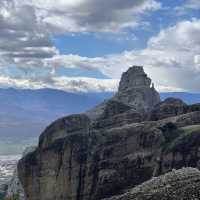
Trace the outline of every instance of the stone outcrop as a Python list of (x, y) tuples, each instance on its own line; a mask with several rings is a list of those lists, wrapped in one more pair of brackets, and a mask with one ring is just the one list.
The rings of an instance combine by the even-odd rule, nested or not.
[(128, 124), (135, 122), (140, 122), (144, 120), (145, 118), (145, 114), (137, 111), (130, 106), (119, 101), (113, 100), (114, 99), (107, 101), (102, 113), (99, 116), (97, 121), (93, 122), (93, 127), (100, 129), (100, 128), (104, 129), (102, 128), (116, 127)]
[(182, 100), (174, 98), (167, 98), (167, 99), (160, 103), (155, 106), (151, 112), (151, 120), (156, 120), (163, 119), (169, 117), (180, 115), (188, 112), (188, 107)]
[(155, 84), (152, 84), (151, 80), (144, 71), (142, 66), (134, 66), (130, 68), (127, 72), (123, 73), (119, 86), (119, 89), (117, 93), (114, 98), (133, 107), (137, 110), (141, 111), (142, 110), (147, 111), (151, 110), (154, 106), (160, 102), (160, 98), (159, 93), (155, 90), (154, 85)]
[(57, 120), (48, 127), (40, 136), (38, 148), (33, 152), (27, 155), (21, 159), (18, 165), (18, 173), (26, 195), (26, 200), (98, 200), (122, 194), (126, 191), (156, 176), (169, 172), (174, 168), (179, 169), (183, 167), (198, 167), (200, 158), (200, 115), (199, 106), (188, 106), (179, 100), (174, 99), (170, 99), (160, 103), (159, 95), (151, 85), (151, 81), (144, 72), (141, 67), (133, 67), (123, 74), (118, 93), (112, 99), (105, 102), (93, 110), (84, 114), (68, 116)]
[[(118, 92), (116, 94), (111, 100), (127, 105), (137, 112), (144, 114), (146, 112), (147, 112), (151, 111), (156, 104), (160, 103), (160, 98), (159, 93), (155, 90), (154, 85), (151, 81), (151, 80), (144, 71), (142, 66), (134, 66), (128, 69), (128, 71), (123, 73), (119, 86)], [(108, 103), (106, 100), (105, 102), (104, 102), (93, 109), (89, 110), (86, 114), (88, 115), (90, 119), (94, 120), (98, 119), (98, 117), (102, 115), (102, 114), (106, 108)]]
[(184, 168), (180, 170), (174, 170), (171, 172), (146, 182), (134, 188), (128, 192), (120, 196), (116, 196), (108, 199), (103, 199), (106, 200), (160, 200), (167, 200), (171, 199), (176, 200), (196, 200), (200, 198), (200, 171), (196, 169), (192, 168)]

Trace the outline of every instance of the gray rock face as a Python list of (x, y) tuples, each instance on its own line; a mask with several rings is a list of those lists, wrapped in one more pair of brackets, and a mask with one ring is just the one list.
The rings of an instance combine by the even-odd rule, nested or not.
[(147, 77), (147, 75), (144, 71), (142, 66), (134, 66), (130, 68), (129, 68), (127, 72), (123, 73), (120, 83), (119, 88), (119, 93), (124, 92), (133, 88), (139, 87), (150, 87), (151, 85), (151, 79)]
[(74, 135), (83, 134), (88, 135), (89, 133), (90, 120), (89, 119), (86, 115), (82, 114), (83, 115), (73, 115), (56, 120), (55, 122), (48, 127), (46, 129), (40, 136), (39, 141), (39, 146), (43, 148), (45, 148), (52, 144), (56, 141), (60, 139), (62, 139), (70, 135)]
[[(66, 121), (79, 124), (80, 119), (76, 116), (73, 121), (71, 116), (62, 119), (58, 126), (58, 121), (51, 125), (42, 135), (39, 146), (36, 151), (24, 157), (19, 163), (18, 167), (20, 180), (24, 188), (27, 200), (89, 200), (97, 200), (121, 193), (126, 190), (152, 178), (152, 177), (169, 171), (173, 168), (180, 168), (183, 166), (198, 166), (199, 153), (195, 153), (200, 146), (200, 125), (200, 111), (152, 122), (133, 123), (110, 126), (106, 127), (106, 122), (103, 129), (96, 127), (96, 124), (88, 123), (88, 117), (80, 115), (80, 117), (83, 121), (80, 131), (74, 130), (75, 132), (68, 133), (62, 130), (69, 130), (70, 124), (66, 123), (62, 124), (63, 121)], [(58, 140), (54, 137), (57, 132), (59, 136)], [(181, 147), (187, 146), (187, 152)], [(58, 129), (51, 128), (53, 127), (59, 127)], [(61, 136), (60, 132), (65, 133)], [(50, 136), (55, 139), (49, 139)]]
[(98, 120), (96, 120), (93, 124), (94, 127), (100, 129), (102, 129), (112, 127), (118, 127), (123, 125), (128, 124), (135, 122), (140, 122), (144, 120), (144, 114), (137, 111), (130, 106), (121, 102), (117, 101), (112, 99), (112, 100), (107, 101), (107, 103), (106, 103), (102, 113), (99, 115)]
[[(13, 174), (12, 178), (7, 186), (6, 195), (4, 195), (8, 198), (14, 199), (17, 198), (19, 200), (25, 200), (25, 196), (23, 187), (20, 180), (19, 179), (17, 167), (17, 166), (16, 164), (16, 168)], [(32, 146), (31, 147), (27, 147), (23, 153), (23, 156), (25, 156), (30, 153), (36, 150), (36, 147)]]
[[(19, 177), (24, 189), (26, 200), (98, 200), (116, 195), (122, 194), (126, 191), (154, 177), (170, 171), (174, 168), (179, 169), (183, 167), (199, 167), (200, 153), (200, 115), (199, 106), (189, 107), (179, 100), (170, 99), (160, 104), (159, 96), (153, 87), (150, 87), (151, 81), (145, 74), (141, 67), (133, 67), (124, 74), (119, 87), (119, 91), (114, 98), (105, 102), (93, 110), (85, 114), (67, 116), (58, 120), (53, 123), (41, 134), (38, 148), (33, 152), (21, 159), (18, 165), (18, 169)], [(159, 117), (154, 120), (150, 119), (153, 111)], [(177, 106), (178, 112), (173, 111)], [(166, 112), (165, 107), (170, 110)], [(187, 109), (182, 111), (183, 107)], [(185, 175), (190, 176), (190, 173)]]
[[(147, 112), (153, 109), (153, 108), (156, 104), (160, 103), (160, 98), (159, 93), (155, 90), (154, 86), (151, 82), (151, 80), (144, 71), (142, 66), (134, 66), (130, 68), (127, 72), (123, 73), (119, 86), (118, 92), (116, 94), (111, 100), (112, 101), (119, 102), (130, 107), (137, 112), (144, 115), (146, 111)], [(95, 120), (97, 119), (104, 113), (108, 103), (108, 101), (106, 101), (101, 104), (90, 110), (86, 113), (90, 119)]]
[(147, 111), (152, 109), (154, 105), (160, 103), (160, 97), (158, 93), (154, 88), (154, 85), (151, 86), (151, 80), (144, 71), (143, 67), (137, 66), (132, 66), (127, 72), (123, 73), (120, 83), (118, 92), (114, 98), (133, 107), (137, 110), (142, 110)]

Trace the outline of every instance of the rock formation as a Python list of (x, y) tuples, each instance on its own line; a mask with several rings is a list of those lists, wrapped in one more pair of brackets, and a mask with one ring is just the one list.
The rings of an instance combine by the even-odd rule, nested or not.
[(154, 89), (154, 85), (151, 80), (144, 71), (142, 66), (134, 66), (130, 68), (127, 72), (123, 73), (119, 86), (119, 90), (114, 98), (124, 103), (134, 107), (135, 109), (140, 111), (143, 110), (147, 111), (148, 110), (152, 109), (153, 107), (154, 106), (160, 102), (160, 97), (158, 92)]
[(38, 148), (33, 152), (25, 156), (18, 164), (18, 173), (25, 192), (26, 200), (99, 200), (105, 198), (110, 198), (114, 195), (119, 195), (132, 188), (154, 177), (171, 171), (173, 168), (178, 169), (184, 167), (198, 167), (200, 158), (200, 110), (198, 105), (192, 106), (188, 106), (179, 100), (174, 99), (170, 99), (160, 103), (160, 98), (154, 87), (150, 87), (151, 81), (144, 72), (142, 67), (133, 67), (123, 74), (117, 94), (112, 99), (105, 102), (94, 109), (84, 114), (68, 116), (57, 120), (48, 127), (40, 136)]
[[(132, 109), (135, 113), (137, 112), (141, 114), (141, 111), (143, 115), (146, 111), (151, 111), (156, 104), (160, 103), (160, 98), (159, 93), (155, 90), (154, 85), (155, 84), (152, 84), (151, 80), (144, 71), (143, 67), (139, 66), (134, 66), (128, 69), (128, 71), (123, 73), (119, 86), (118, 92), (116, 94), (110, 101), (118, 102), (125, 105), (130, 107), (129, 110)], [(89, 110), (86, 114), (90, 117), (89, 118), (93, 120), (98, 119), (98, 117), (102, 115), (108, 104), (108, 102), (106, 101), (104, 102), (93, 109)]]
[(188, 108), (187, 106), (182, 100), (174, 98), (167, 98), (167, 99), (160, 103), (156, 105), (153, 109), (151, 113), (151, 120), (155, 120), (162, 119), (169, 117), (183, 114), (188, 112)]

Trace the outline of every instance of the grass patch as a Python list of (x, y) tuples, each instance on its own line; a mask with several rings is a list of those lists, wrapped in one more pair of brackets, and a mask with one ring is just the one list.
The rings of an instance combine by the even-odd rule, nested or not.
[(200, 129), (200, 125), (190, 125), (192, 126), (188, 126), (181, 128), (185, 133), (186, 134), (190, 134), (195, 131), (199, 131)]

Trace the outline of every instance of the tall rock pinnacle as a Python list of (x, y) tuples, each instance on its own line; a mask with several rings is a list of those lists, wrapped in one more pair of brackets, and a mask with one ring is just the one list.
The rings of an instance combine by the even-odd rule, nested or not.
[[(147, 112), (153, 109), (153, 108), (156, 104), (160, 103), (160, 98), (159, 93), (155, 90), (154, 85), (151, 80), (144, 71), (143, 67), (141, 66), (134, 66), (130, 68), (129, 67), (128, 71), (123, 73), (119, 86), (118, 92), (116, 94), (113, 98), (109, 100), (114, 101), (112, 100), (122, 103), (131, 107), (136, 111), (143, 113), (143, 112)], [(91, 119), (96, 119), (103, 114), (108, 104), (108, 100), (106, 101), (101, 104), (90, 110), (86, 113)]]
[(144, 71), (143, 67), (141, 66), (134, 66), (130, 68), (129, 67), (128, 71), (123, 73), (122, 77), (120, 82), (118, 91), (114, 98), (115, 99), (134, 107), (137, 110), (144, 110), (146, 111), (152, 108), (152, 107), (160, 102), (160, 98), (159, 93), (155, 90), (154, 85), (151, 80)]
[(144, 72), (143, 67), (139, 66), (134, 66), (130, 68), (129, 67), (128, 71), (123, 73), (120, 83), (119, 88), (119, 92), (123, 92), (127, 90), (129, 90), (133, 88), (150, 87), (151, 83), (151, 79), (146, 76), (148, 75)]

